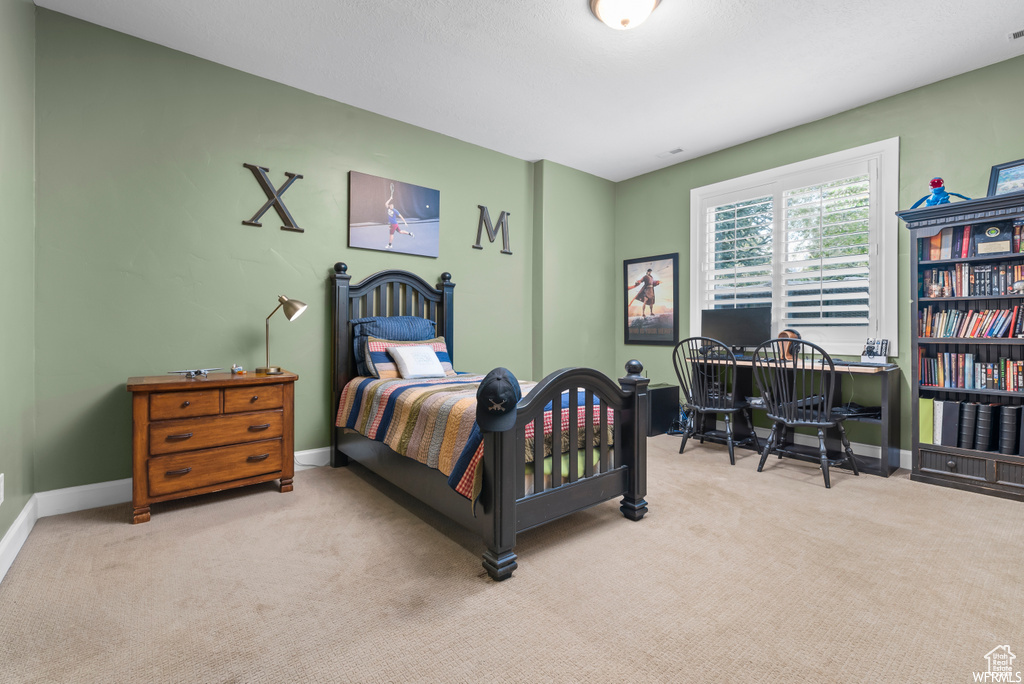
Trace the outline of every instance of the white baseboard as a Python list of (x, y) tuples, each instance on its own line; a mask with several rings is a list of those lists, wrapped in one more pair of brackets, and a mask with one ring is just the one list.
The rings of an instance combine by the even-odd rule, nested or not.
[[(132, 494), (132, 478), (125, 478), (120, 480), (104, 482), (40, 492), (33, 495), (0, 542), (0, 582), (6, 574), (39, 518), (129, 502)], [(330, 446), (295, 452), (295, 471), (328, 465), (330, 458)]]
[(330, 456), (331, 446), (295, 452), (295, 471), (305, 470), (309, 468), (325, 466), (330, 463)]
[(28, 537), (38, 518), (37, 498), (33, 495), (9, 529), (0, 542), (0, 581), (2, 581)]
[(38, 518), (46, 517), (131, 501), (132, 492), (132, 478), (118, 480), (65, 488), (36, 493), (34, 497), (38, 502)]

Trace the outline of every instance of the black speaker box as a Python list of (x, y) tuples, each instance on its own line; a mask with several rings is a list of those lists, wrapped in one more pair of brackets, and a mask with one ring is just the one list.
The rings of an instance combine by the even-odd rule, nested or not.
[(679, 389), (677, 385), (659, 384), (649, 386), (648, 390), (649, 406), (649, 417), (648, 436), (664, 434), (671, 428), (673, 421), (679, 416)]

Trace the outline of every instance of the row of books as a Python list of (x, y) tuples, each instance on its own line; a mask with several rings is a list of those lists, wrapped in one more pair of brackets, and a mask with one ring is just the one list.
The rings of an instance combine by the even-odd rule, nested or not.
[(1024, 455), (1021, 448), (1024, 438), (1021, 434), (1021, 405), (950, 401), (927, 398), (921, 398), (919, 403), (920, 419), (920, 442), (992, 452), (1008, 455)]
[(924, 269), (921, 274), (921, 298), (994, 296), (1013, 294), (1013, 283), (1024, 279), (1024, 264), (1004, 263), (982, 264), (959, 263), (942, 269), (938, 268)]
[(973, 353), (940, 352), (934, 358), (922, 356), (919, 363), (919, 377), (921, 385), (956, 389), (961, 388), (967, 390), (996, 390), (1016, 392), (1024, 390), (1024, 361), (1001, 358), (994, 362), (977, 362)]
[(993, 222), (973, 225), (943, 228), (939, 233), (927, 240), (918, 240), (918, 261), (929, 261), (1006, 253), (1022, 253), (1022, 231), (1024, 231), (1024, 221), (1019, 219), (1012, 222), (1008, 221)]
[(941, 338), (1003, 338), (1024, 336), (1024, 315), (1020, 315), (1020, 304), (1010, 309), (998, 309), (970, 310), (966, 311), (928, 306), (918, 312), (918, 337)]

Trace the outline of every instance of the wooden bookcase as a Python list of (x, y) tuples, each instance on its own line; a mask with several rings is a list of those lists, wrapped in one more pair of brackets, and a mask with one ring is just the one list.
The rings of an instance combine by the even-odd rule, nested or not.
[[(1024, 501), (1024, 449), (1019, 421), (1017, 451), (1013, 454), (962, 448), (936, 444), (920, 435), (922, 399), (1021, 406), (1024, 393), (990, 389), (945, 388), (922, 384), (920, 359), (941, 353), (973, 355), (976, 363), (994, 363), (1001, 359), (1024, 360), (1024, 338), (921, 337), (918, 330), (918, 315), (930, 306), (933, 311), (1009, 309), (1020, 305), (1019, 315), (1024, 315), (1024, 294), (1010, 294), (971, 296), (930, 296), (924, 289), (924, 274), (931, 269), (984, 266), (990, 264), (1024, 265), (1024, 253), (1006, 253), (933, 260), (928, 260), (928, 242), (945, 228), (955, 229), (965, 226), (985, 226), (1024, 218), (1024, 192), (898, 212), (911, 233), (912, 346), (911, 362), (912, 418), (912, 480)], [(999, 430), (998, 421), (992, 427)]]

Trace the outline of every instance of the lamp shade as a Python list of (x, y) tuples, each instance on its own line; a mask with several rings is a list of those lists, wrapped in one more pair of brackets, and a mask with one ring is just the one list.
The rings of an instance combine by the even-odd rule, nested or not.
[(612, 29), (623, 30), (634, 28), (644, 22), (658, 5), (661, 0), (590, 0), (591, 9), (597, 18)]
[(307, 309), (307, 304), (298, 300), (290, 299), (282, 295), (278, 297), (284, 314), (290, 322), (302, 314)]

